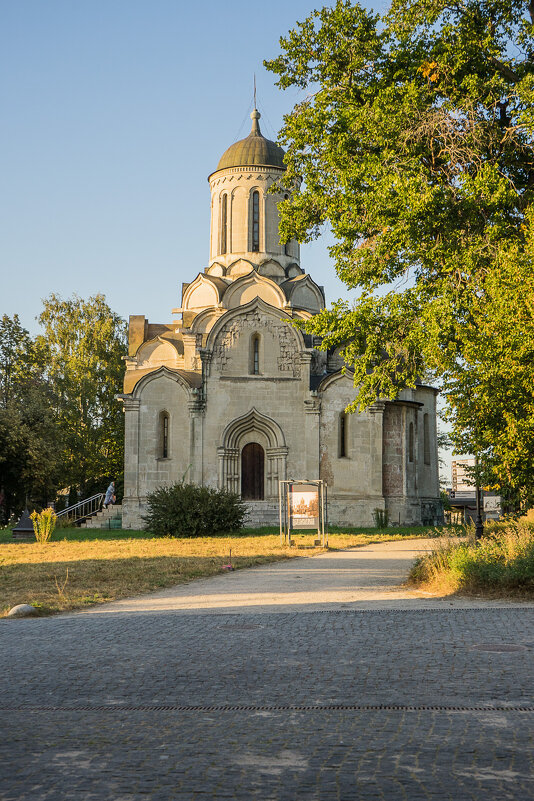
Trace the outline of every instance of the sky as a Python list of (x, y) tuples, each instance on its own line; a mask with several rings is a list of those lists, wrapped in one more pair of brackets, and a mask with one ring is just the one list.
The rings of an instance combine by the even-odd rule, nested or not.
[[(0, 0), (0, 280), (0, 314), (17, 315), (31, 334), (36, 334), (43, 299), (54, 293), (66, 298), (76, 293), (84, 299), (102, 292), (113, 310), (125, 318), (132, 314), (144, 314), (151, 322), (171, 322), (171, 309), (181, 305), (181, 285), (206, 268), (209, 256), (210, 194), (207, 179), (227, 146), (249, 134), (255, 74), (263, 135), (275, 139), (283, 117), (301, 97), (295, 90), (280, 91), (262, 61), (279, 55), (279, 39), (322, 2), (271, 0), (267, 3), (153, 0)], [(326, 291), (327, 303), (351, 295), (337, 277), (327, 249), (332, 242), (327, 234), (318, 241), (301, 247), (301, 265)], [(380, 12), (389, 4), (378, 0), (363, 4)]]
[[(249, 133), (255, 74), (263, 135), (274, 139), (283, 117), (299, 98), (296, 92), (283, 92), (275, 86), (275, 77), (264, 69), (263, 60), (279, 54), (279, 37), (314, 10), (314, 2), (271, 0), (268, 6), (235, 1), (186, 3), (173, 0), (0, 0), (0, 97), (2, 112), (0, 131), (0, 268), (2, 273), (0, 313), (17, 314), (33, 335), (44, 298), (53, 292), (69, 298), (74, 292), (86, 298), (100, 291), (119, 315), (143, 314), (155, 322), (172, 321), (171, 309), (180, 305), (182, 285), (208, 266), (210, 193), (207, 179), (227, 146)], [(333, 270), (325, 240), (302, 249), (302, 264), (333, 300), (347, 292)]]

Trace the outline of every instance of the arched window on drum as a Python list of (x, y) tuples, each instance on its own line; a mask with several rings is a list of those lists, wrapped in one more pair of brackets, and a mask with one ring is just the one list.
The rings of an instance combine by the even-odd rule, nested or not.
[(260, 248), (260, 193), (255, 189), (252, 194), (252, 231), (251, 252), (259, 252)]
[(228, 245), (227, 239), (228, 221), (228, 196), (225, 192), (220, 199), (221, 208), (220, 219), (220, 254), (226, 254)]

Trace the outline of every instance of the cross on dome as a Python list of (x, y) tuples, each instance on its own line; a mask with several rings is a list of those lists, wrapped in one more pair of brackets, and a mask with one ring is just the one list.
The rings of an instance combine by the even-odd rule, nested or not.
[(274, 167), (281, 170), (285, 170), (284, 159), (284, 151), (278, 144), (264, 137), (261, 132), (259, 122), (261, 114), (255, 107), (250, 115), (252, 122), (251, 131), (247, 137), (233, 144), (225, 151), (218, 164), (216, 171), (233, 167), (259, 166)]

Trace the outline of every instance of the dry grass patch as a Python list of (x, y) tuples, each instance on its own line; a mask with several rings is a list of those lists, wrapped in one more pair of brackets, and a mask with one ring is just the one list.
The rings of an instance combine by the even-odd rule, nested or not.
[(507, 523), (487, 527), (487, 535), (475, 544), (472, 531), (461, 539), (442, 539), (433, 551), (417, 560), (411, 571), (409, 581), (420, 588), (433, 594), (448, 595), (457, 593), (474, 594), (490, 598), (503, 597), (520, 597), (526, 599), (534, 599), (534, 532), (531, 525)]
[[(56, 532), (55, 540), (45, 545), (8, 541), (5, 535), (0, 542), (0, 616), (5, 616), (12, 606), (22, 603), (34, 604), (45, 614), (76, 609), (139, 594), (221, 573), (223, 564), (227, 563), (231, 548), (233, 565), (237, 569), (300, 556), (310, 556), (324, 551), (319, 547), (304, 551), (281, 545), (279, 534), (266, 534), (187, 538), (151, 538), (147, 532), (85, 532), (78, 530)], [(330, 534), (329, 543), (331, 548), (344, 548), (403, 538), (399, 534), (376, 533)], [(413, 536), (427, 536), (428, 529), (414, 531)], [(312, 542), (314, 536), (308, 535), (300, 541)]]

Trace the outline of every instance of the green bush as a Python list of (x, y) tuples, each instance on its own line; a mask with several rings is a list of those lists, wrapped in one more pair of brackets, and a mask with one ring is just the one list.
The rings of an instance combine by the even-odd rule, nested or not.
[(373, 511), (373, 516), (376, 528), (387, 528), (389, 520), (389, 516), (388, 511), (380, 508), (375, 508)]
[(147, 513), (143, 518), (147, 529), (157, 536), (170, 536), (197, 537), (239, 530), (243, 525), (246, 509), (238, 495), (229, 492), (191, 484), (178, 483), (170, 487), (160, 487), (147, 496)]
[(444, 542), (434, 551), (416, 561), (409, 576), (414, 583), (445, 583), (453, 590), (481, 591), (492, 590), (534, 592), (534, 533), (529, 525), (515, 525), (508, 523), (505, 528), (494, 527), (492, 532), (475, 544), (466, 542)]
[(35, 511), (32, 512), (30, 516), (32, 520), (36, 539), (37, 542), (44, 544), (48, 542), (55, 528), (57, 519), (55, 511), (50, 506), (39, 513)]

